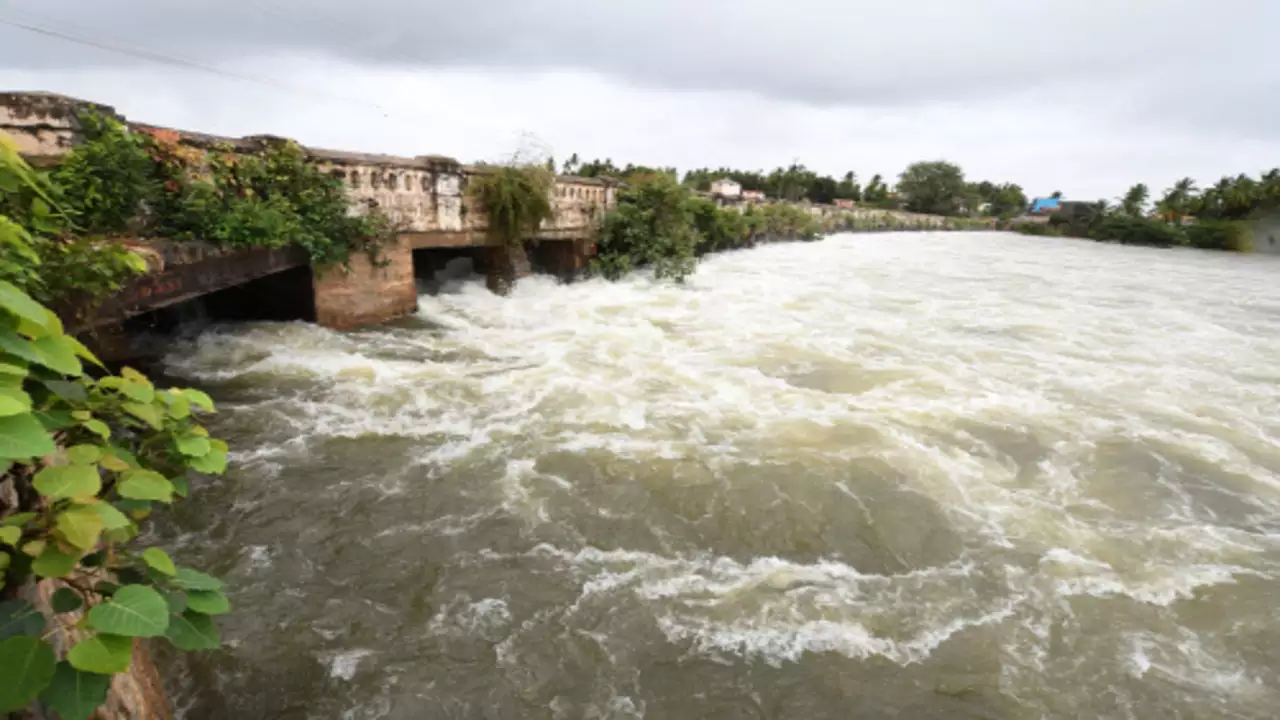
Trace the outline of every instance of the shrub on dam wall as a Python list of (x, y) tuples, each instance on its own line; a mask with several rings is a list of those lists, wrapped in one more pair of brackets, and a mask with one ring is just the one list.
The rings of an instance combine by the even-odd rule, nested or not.
[[(226, 444), (209, 436), (196, 417), (215, 410), (208, 396), (194, 389), (157, 389), (147, 377), (126, 367), (118, 376), (106, 374), (95, 356), (65, 331), (59, 317), (12, 282), (0, 279), (0, 714), (21, 711), (37, 701), (63, 718), (86, 718), (107, 699), (114, 674), (131, 671), (137, 638), (164, 638), (182, 650), (216, 649), (222, 643), (213, 618), (230, 610), (219, 579), (176, 564), (161, 548), (139, 548), (140, 523), (153, 511), (187, 496), (192, 478), (223, 473), (228, 462)], [(34, 218), (65, 214), (56, 199), (10, 145), (0, 141), (0, 183), (9, 209), (27, 192), (45, 207), (27, 212)], [(34, 276), (42, 273), (42, 258), (35, 246), (43, 227), (0, 214), (5, 263), (20, 262)], [(91, 205), (91, 215), (108, 224), (120, 220), (106, 204)]]
[(555, 180), (553, 173), (542, 166), (512, 164), (503, 166), (488, 166), (485, 172), (471, 178), (468, 183), (467, 194), (486, 214), (489, 234), (502, 244), (519, 245), (525, 237), (535, 237), (541, 224), (555, 215), (550, 199)]

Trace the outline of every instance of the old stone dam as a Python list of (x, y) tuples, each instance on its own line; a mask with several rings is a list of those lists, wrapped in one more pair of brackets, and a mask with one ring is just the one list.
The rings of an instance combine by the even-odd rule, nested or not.
[(616, 284), (528, 278), (502, 298), (453, 265), (407, 319), (347, 333), (299, 322), (221, 324), (170, 347), (163, 373), (212, 392), (222, 410), (211, 428), (236, 450), (230, 475), (205, 486), (151, 531), (180, 558), (227, 578), (236, 611), (222, 622), (227, 651), (162, 659), (179, 713), (186, 718), (1162, 718), (1273, 718), (1280, 692), (1280, 257), (1140, 249), (1011, 234), (853, 234), (713, 256), (685, 286), (634, 277)]

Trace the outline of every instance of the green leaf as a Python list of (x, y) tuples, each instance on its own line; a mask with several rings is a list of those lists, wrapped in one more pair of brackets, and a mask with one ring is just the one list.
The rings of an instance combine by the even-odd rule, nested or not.
[(67, 554), (60, 551), (54, 546), (50, 544), (45, 546), (42, 551), (32, 564), (32, 569), (38, 576), (46, 578), (58, 578), (66, 576), (75, 566), (80, 556), (75, 554)]
[(0, 417), (0, 459), (24, 460), (34, 457), (42, 457), (54, 453), (56, 449), (52, 440), (44, 428), (36, 418), (29, 414)]
[(78, 377), (83, 374), (83, 369), (74, 349), (69, 343), (70, 338), (60, 335), (42, 337), (31, 342), (32, 347), (41, 355), (40, 364), (67, 375)]
[(133, 526), (133, 522), (119, 510), (111, 504), (104, 502), (89, 506), (94, 511), (101, 517), (104, 530), (116, 530)]
[(120, 371), (119, 376), (128, 383), (141, 385), (152, 389), (152, 384), (149, 378), (144, 374), (131, 367), (125, 366)]
[(28, 376), (28, 369), (23, 365), (13, 364), (6, 362), (0, 362), (0, 375), (6, 375), (15, 376), (20, 378)]
[(76, 424), (75, 420), (67, 411), (63, 410), (55, 409), (33, 413), (46, 431), (55, 431), (70, 427)]
[(191, 459), (188, 463), (189, 467), (199, 472), (215, 475), (223, 473), (226, 469), (228, 460), (226, 453), (212, 448), (205, 456)]
[(184, 476), (178, 476), (170, 479), (175, 489), (175, 493), (184, 498), (188, 497), (189, 492), (188, 479)]
[(190, 416), (190, 404), (186, 399), (180, 398), (175, 398), (169, 406), (168, 412), (170, 416), (176, 419), (184, 419)]
[(146, 422), (152, 427), (157, 430), (162, 429), (162, 420), (158, 408), (152, 405), (132, 402), (122, 404), (123, 409), (130, 414)]
[(67, 336), (68, 343), (73, 349), (76, 356), (93, 364), (99, 367), (105, 367), (101, 360), (78, 340), (75, 337)]
[(38, 517), (38, 513), (32, 512), (26, 512), (22, 513), (17, 513), (6, 517), (0, 521), (0, 526), (21, 526), (30, 520)]
[(67, 659), (72, 666), (81, 671), (106, 675), (128, 671), (133, 651), (133, 638), (107, 634), (99, 634), (82, 641), (68, 652)]
[(87, 393), (83, 385), (77, 382), (61, 380), (47, 380), (42, 383), (57, 396), (71, 403), (78, 404), (86, 402), (87, 398)]
[(207, 412), (211, 413), (216, 412), (214, 404), (212, 400), (208, 395), (201, 391), (189, 388), (185, 388), (180, 391), (182, 396), (184, 397), (192, 404)]
[(33, 486), (40, 494), (52, 499), (68, 498), (86, 495), (96, 495), (101, 489), (101, 480), (96, 466), (74, 465), (46, 467), (34, 476)]
[(89, 626), (102, 632), (133, 637), (152, 637), (164, 634), (169, 624), (168, 604), (155, 589), (142, 585), (127, 585), (120, 588), (109, 600), (90, 609), (87, 617)]
[(187, 604), (191, 610), (208, 615), (215, 615), (224, 614), (230, 611), (230, 604), (225, 594), (219, 591), (188, 591), (187, 596)]
[(223, 584), (219, 579), (192, 569), (179, 567), (172, 581), (172, 585), (188, 590), (202, 590), (207, 591), (222, 590)]
[(0, 602), (0, 640), (19, 635), (38, 637), (43, 633), (46, 624), (44, 616), (29, 602), (25, 600), (16, 599)]
[(31, 398), (25, 391), (16, 387), (0, 387), (0, 416), (9, 416), (21, 413), (29, 413), (32, 408)]
[(87, 720), (106, 700), (111, 681), (111, 675), (83, 672), (78, 670), (68, 662), (64, 661), (57, 664), (52, 680), (40, 696), (41, 701), (56, 712), (62, 720)]
[(154, 471), (139, 469), (132, 469), (122, 473), (122, 480), (116, 488), (122, 497), (139, 500), (155, 500), (165, 502), (171, 501), (174, 488), (171, 482), (162, 475)]
[(68, 448), (67, 454), (72, 463), (76, 465), (90, 465), (99, 461), (102, 456), (102, 450), (100, 446), (82, 444)]
[(91, 419), (83, 422), (82, 425), (87, 429), (105, 439), (109, 438), (111, 434), (109, 427), (103, 422), (97, 419)]
[(52, 679), (56, 662), (52, 647), (37, 638), (16, 635), (0, 642), (0, 678), (5, 678), (0, 684), (0, 712), (6, 713), (21, 710), (39, 695)]
[(170, 622), (166, 637), (178, 648), (187, 651), (207, 650), (216, 649), (221, 645), (220, 636), (216, 627), (210, 617), (188, 609), (180, 615), (175, 615)]
[(56, 527), (61, 536), (72, 545), (83, 550), (91, 550), (96, 546), (103, 530), (103, 517), (91, 507), (76, 507), (60, 513), (56, 519)]
[(51, 607), (55, 613), (64, 613), (79, 610), (83, 605), (83, 600), (78, 592), (68, 587), (63, 587), (55, 591), (51, 598)]
[(21, 320), (25, 320), (41, 327), (45, 327), (48, 320), (46, 308), (15, 286), (6, 281), (0, 281), (0, 307), (8, 311)]
[(43, 356), (31, 341), (10, 330), (0, 326), (0, 351), (29, 362), (38, 364), (43, 362)]
[(150, 567), (168, 576), (172, 576), (176, 574), (177, 570), (172, 560), (166, 552), (162, 549), (153, 547), (146, 550), (142, 553), (143, 560)]
[(130, 398), (140, 403), (149, 404), (153, 402), (155, 398), (155, 391), (151, 386), (128, 382), (120, 388), (121, 392)]
[(171, 614), (180, 614), (186, 609), (187, 605), (186, 595), (179, 591), (161, 591), (168, 604)]
[(194, 435), (190, 435), (180, 438), (177, 442), (178, 449), (184, 455), (195, 458), (203, 457), (212, 450), (209, 440), (204, 437)]
[(14, 526), (5, 526), (0, 528), (0, 544), (13, 546), (16, 547), (22, 535), (22, 528)]

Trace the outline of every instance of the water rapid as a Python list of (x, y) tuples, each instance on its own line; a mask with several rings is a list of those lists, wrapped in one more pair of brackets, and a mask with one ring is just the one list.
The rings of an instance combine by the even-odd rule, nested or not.
[(683, 287), (636, 276), (620, 283), (527, 280), (504, 299), (465, 279), (421, 299), (416, 317), (384, 327), (343, 334), (300, 323), (221, 326), (173, 349), (164, 372), (212, 393), (222, 409), (212, 428), (236, 450), (231, 473), (202, 487), (157, 533), (179, 558), (225, 576), (237, 610), (223, 622), (227, 652), (170, 660), (169, 680), (184, 718), (807, 718), (1273, 717), (1280, 694), (1280, 258), (1132, 248), (995, 234), (873, 234), (766, 247), (708, 258)]

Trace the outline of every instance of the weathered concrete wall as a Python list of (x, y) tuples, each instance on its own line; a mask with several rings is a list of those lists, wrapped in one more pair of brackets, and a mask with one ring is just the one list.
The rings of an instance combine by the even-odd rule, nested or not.
[(26, 93), (0, 93), (0, 131), (6, 132), (16, 140), (19, 152), (34, 162), (60, 155), (68, 151), (83, 136), (78, 115), (91, 108), (113, 117), (119, 117), (110, 106), (96, 106), (91, 103), (50, 93), (31, 92)]
[(364, 253), (358, 253), (350, 257), (349, 267), (335, 266), (316, 271), (313, 283), (314, 290), (316, 323), (335, 329), (348, 329), (365, 325), (380, 323), (415, 312), (417, 302), (417, 294), (414, 277), (412, 248), (406, 239), (400, 237), (394, 244), (383, 248), (377, 263)]

